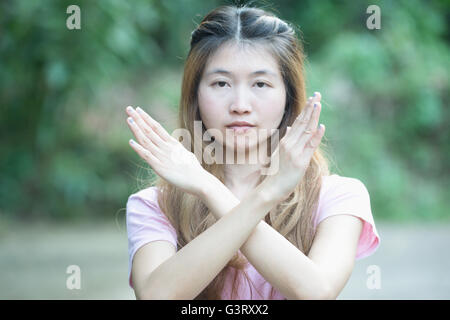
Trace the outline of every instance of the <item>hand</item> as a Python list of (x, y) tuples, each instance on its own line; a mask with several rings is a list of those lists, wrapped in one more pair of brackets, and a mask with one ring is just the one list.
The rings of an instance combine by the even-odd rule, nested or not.
[(127, 123), (139, 143), (130, 139), (130, 145), (138, 154), (142, 158), (149, 164), (158, 175), (173, 185), (191, 194), (198, 195), (202, 190), (202, 182), (209, 178), (210, 174), (203, 168), (194, 154), (186, 149), (180, 142), (169, 134), (162, 126), (139, 107), (135, 111), (132, 107), (128, 107), (126, 111), (129, 116)]
[(277, 173), (266, 178), (263, 183), (263, 190), (277, 201), (282, 201), (288, 197), (303, 177), (308, 167), (313, 154), (319, 144), (325, 132), (325, 127), (322, 123), (318, 129), (318, 124), (321, 107), (320, 101), (321, 97), (320, 93), (316, 92), (314, 97), (308, 99), (306, 106), (302, 112), (296, 119), (291, 127), (289, 127), (285, 135), (281, 140), (277, 148), (272, 155), (272, 161), (279, 161), (278, 169)]

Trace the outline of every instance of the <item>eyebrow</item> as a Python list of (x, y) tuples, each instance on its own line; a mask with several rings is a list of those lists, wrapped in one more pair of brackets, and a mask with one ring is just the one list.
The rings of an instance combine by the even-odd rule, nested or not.
[[(209, 76), (209, 75), (218, 73), (219, 74), (231, 75), (232, 73), (232, 72), (222, 69), (217, 68), (219, 69), (214, 69), (206, 74), (205, 76)], [(267, 70), (260, 70), (250, 73), (250, 75), (269, 75), (276, 76), (276, 74), (271, 71)]]

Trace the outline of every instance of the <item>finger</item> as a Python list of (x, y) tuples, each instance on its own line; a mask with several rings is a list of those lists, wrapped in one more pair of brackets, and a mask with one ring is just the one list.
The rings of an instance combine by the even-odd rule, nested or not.
[[(296, 131), (300, 130), (300, 128), (304, 122), (306, 123), (305, 117), (306, 117), (305, 113), (306, 114), (305, 110), (299, 115), (298, 115), (291, 127), (288, 127), (284, 136), (283, 135), (283, 140), (287, 141), (286, 142), (286, 146), (289, 148), (293, 147), (294, 144), (297, 139), (297, 135), (301, 133), (296, 134)], [(308, 107), (312, 99), (313, 98), (309, 98), (306, 106)]]
[(288, 126), (287, 125), (286, 131), (284, 135), (281, 139), (281, 141), (290, 141), (290, 138), (289, 133), (292, 129), (292, 127)]
[(157, 146), (162, 147), (163, 143), (163, 141), (159, 135), (151, 128), (143, 118), (140, 113), (136, 112), (130, 105), (128, 108), (127, 106), (127, 112), (134, 120), (141, 129), (145, 135), (149, 136), (150, 138)]
[(305, 161), (310, 161), (310, 160), (313, 155), (313, 154), (320, 144), (323, 137), (325, 133), (325, 129), (326, 129), (324, 124), (321, 124), (315, 134), (309, 141), (304, 148), (299, 154), (295, 156), (300, 157), (304, 157)]
[(158, 134), (160, 138), (167, 142), (171, 140), (172, 138), (170, 134), (163, 128), (161, 124), (152, 118), (152, 117), (139, 107), (136, 109), (139, 114), (150, 127)]
[(297, 130), (303, 123), (307, 123), (311, 113), (311, 107), (313, 104), (313, 97), (310, 97), (307, 101), (305, 106), (302, 111), (297, 117), (292, 125), (293, 130)]
[(129, 142), (130, 146), (137, 152), (139, 156), (143, 159), (154, 169), (156, 169), (153, 167), (161, 163), (160, 162), (150, 151), (149, 151), (136, 142), (132, 139), (130, 139)]
[(319, 103), (321, 98), (321, 94), (319, 92), (315, 92), (313, 97), (310, 97), (307, 102), (303, 110), (299, 116), (297, 117), (292, 126), (294, 131), (293, 130), (292, 136), (293, 134), (293, 139), (295, 142), (305, 129), (305, 128), (308, 124), (310, 120), (314, 110), (314, 105), (315, 103)]
[(299, 137), (304, 133), (306, 127), (310, 121), (313, 111), (314, 107), (313, 106), (315, 100), (321, 97), (319, 96), (309, 98), (305, 107), (301, 114), (297, 117), (292, 126), (291, 134), (286, 137), (286, 144), (288, 148), (292, 148), (297, 146)]
[(318, 92), (314, 92), (314, 95), (308, 98), (307, 102), (306, 102), (305, 106), (302, 110), (299, 116), (297, 117), (298, 123), (301, 123), (306, 120), (306, 122), (307, 122), (311, 115), (314, 103), (320, 102), (321, 98), (321, 94)]
[(313, 99), (314, 97), (316, 102), (322, 101), (321, 100), (321, 93), (317, 91), (315, 93), (314, 91)]
[(134, 135), (140, 144), (151, 152), (156, 156), (160, 155), (161, 151), (160, 153), (158, 146), (154, 144), (154, 142), (149, 139), (142, 131), (137, 125), (133, 118), (129, 117), (127, 122)]
[(296, 143), (296, 146), (299, 146), (301, 150), (302, 149), (303, 149), (305, 145), (311, 138), (311, 137), (315, 135), (318, 128), (319, 116), (320, 118), (321, 105), (319, 101), (319, 103), (315, 103), (315, 107), (309, 123), (308, 124), (303, 133), (299, 138)]

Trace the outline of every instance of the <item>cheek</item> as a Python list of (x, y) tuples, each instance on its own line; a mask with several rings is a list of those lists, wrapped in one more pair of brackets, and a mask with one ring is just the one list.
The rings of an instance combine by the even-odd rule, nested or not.
[(199, 109), (201, 118), (206, 128), (215, 128), (219, 126), (220, 120), (223, 116), (223, 112), (222, 107), (218, 104), (218, 100), (211, 95), (199, 93)]
[(285, 95), (280, 94), (267, 99), (264, 104), (260, 110), (261, 119), (264, 119), (261, 125), (265, 128), (269, 129), (273, 128), (277, 128), (283, 118), (286, 100), (285, 102)]

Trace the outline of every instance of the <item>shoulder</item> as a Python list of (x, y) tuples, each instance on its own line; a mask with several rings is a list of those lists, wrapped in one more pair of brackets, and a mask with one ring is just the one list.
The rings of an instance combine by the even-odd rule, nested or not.
[[(363, 221), (363, 227), (358, 248), (357, 258), (363, 257), (368, 255), (375, 251), (380, 242), (372, 211), (370, 198), (368, 190), (365, 185), (360, 179), (333, 174), (329, 176), (324, 176), (317, 210), (314, 221), (316, 228), (324, 219), (334, 216), (341, 216), (340, 220), (348, 219), (342, 216), (347, 215), (356, 217)], [(337, 221), (335, 218), (333, 221)]]
[(332, 205), (336, 205), (337, 203), (344, 204), (349, 204), (360, 205), (364, 202), (364, 205), (370, 204), (370, 198), (368, 190), (363, 182), (356, 178), (342, 176), (335, 174), (322, 177), (322, 185), (319, 198), (319, 206), (318, 210), (320, 213), (321, 209), (325, 209)]
[(342, 176), (335, 174), (322, 177), (322, 186), (319, 198), (318, 212), (319, 216), (326, 213), (351, 212), (356, 210), (361, 211), (367, 211), (370, 207), (370, 198), (369, 193), (364, 183), (360, 180), (356, 178)]
[(317, 210), (315, 214), (314, 223), (316, 227), (320, 222), (328, 217), (336, 215), (347, 214), (353, 215), (373, 223), (373, 219), (371, 210), (370, 197), (367, 189), (363, 182), (356, 178), (342, 176), (335, 174), (332, 175), (323, 177), (322, 188), (321, 188)]
[(158, 203), (158, 199), (160, 191), (156, 186), (153, 186), (140, 190), (132, 194), (128, 197), (127, 204), (127, 211), (130, 211), (137, 207), (141, 207), (145, 206), (159, 212), (161, 210)]
[(138, 191), (138, 192), (131, 194), (128, 198), (126, 206), (127, 215), (127, 219), (131, 221), (134, 220), (145, 220), (157, 218), (167, 224), (169, 223), (167, 218), (160, 208), (158, 202), (158, 198), (160, 191), (157, 187), (153, 186)]
[(157, 232), (168, 231), (173, 235), (175, 235), (175, 229), (165, 214), (160, 208), (158, 202), (159, 189), (156, 187), (148, 187), (150, 188), (143, 189), (129, 196), (126, 207), (126, 220), (128, 232), (130, 234), (145, 232)]
[(130, 285), (132, 284), (131, 279), (131, 268), (134, 256), (138, 249), (148, 243), (155, 241), (166, 241), (172, 244), (176, 250), (177, 246), (177, 232), (159, 206), (158, 201), (159, 189), (156, 187), (149, 187), (132, 194), (128, 198), (126, 209), (126, 221), (128, 240), (129, 264), (129, 273)]
[(130, 200), (139, 199), (150, 203), (157, 202), (158, 196), (160, 191), (159, 190), (156, 186), (152, 186), (144, 189), (142, 189), (132, 194), (128, 197), (128, 202), (130, 202)]
[(350, 192), (369, 193), (364, 183), (360, 180), (356, 178), (337, 175), (338, 174), (333, 174), (329, 176), (322, 176), (322, 187), (321, 194), (325, 195), (329, 195), (335, 193), (341, 193), (346, 191)]

